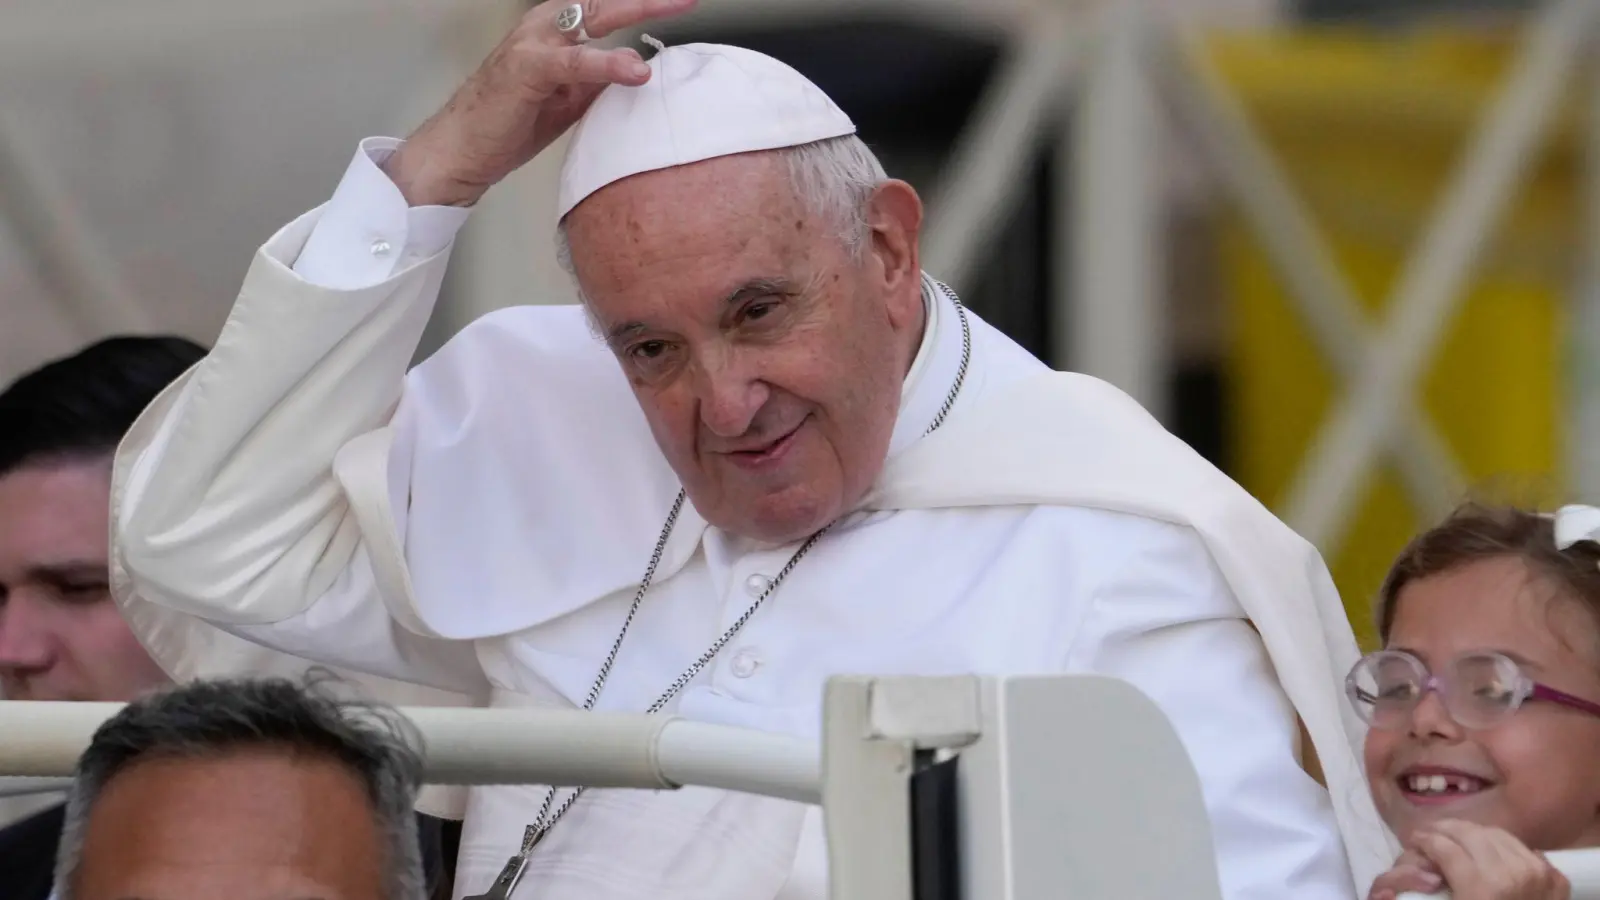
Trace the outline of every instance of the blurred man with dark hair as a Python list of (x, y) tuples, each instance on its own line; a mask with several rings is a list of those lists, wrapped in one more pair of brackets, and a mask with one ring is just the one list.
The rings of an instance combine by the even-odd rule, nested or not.
[(113, 338), (28, 374), (0, 394), (0, 694), (10, 700), (125, 701), (165, 682), (164, 675), (123, 622), (108, 589), (108, 530), (111, 457), (121, 438), (156, 395), (206, 354), (202, 347), (177, 337)]
[(261, 900), (286, 897), (344, 898), (348, 900), (425, 900), (427, 893), (412, 809), (421, 781), (420, 741), (407, 721), (388, 708), (342, 698), (329, 682), (264, 679), (192, 683), (136, 701), (100, 727), (78, 763), (57, 864), (57, 894), (60, 900), (117, 900), (133, 896), (170, 900)]

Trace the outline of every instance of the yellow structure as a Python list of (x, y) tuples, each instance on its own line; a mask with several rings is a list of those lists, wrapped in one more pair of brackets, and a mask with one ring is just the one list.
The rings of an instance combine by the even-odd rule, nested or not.
[[(1209, 43), (1213, 61), (1238, 96), (1319, 224), (1345, 275), (1365, 303), (1372, 323), (1381, 322), (1383, 304), (1514, 53), (1511, 33), (1369, 33), (1340, 31), (1221, 38)], [(1516, 201), (1506, 212), (1426, 380), (1421, 401), (1470, 479), (1474, 496), (1543, 504), (1559, 498), (1565, 485), (1563, 353), (1567, 300), (1576, 272), (1583, 150), (1578, 106), (1569, 101)], [(1232, 330), (1229, 367), (1234, 475), (1257, 496), (1276, 509), (1337, 391), (1341, 389), (1245, 223), (1233, 219), (1225, 225), (1221, 243)], [(1336, 546), (1322, 548), (1364, 643), (1372, 641), (1370, 602), (1391, 560), (1409, 537), (1425, 526), (1389, 466), (1384, 467)]]

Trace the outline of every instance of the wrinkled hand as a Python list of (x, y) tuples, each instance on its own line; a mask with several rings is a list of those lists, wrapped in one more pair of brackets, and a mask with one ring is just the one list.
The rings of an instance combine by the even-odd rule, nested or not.
[(1455, 820), (1443, 820), (1423, 828), (1413, 839), (1414, 846), (1442, 875), (1454, 900), (1571, 900), (1570, 883), (1542, 855), (1531, 850), (1515, 837), (1503, 830)]
[(1396, 861), (1393, 867), (1375, 880), (1368, 894), (1368, 900), (1395, 900), (1401, 894), (1410, 892), (1425, 894), (1431, 894), (1441, 891), (1444, 881), (1436, 865), (1417, 849), (1406, 849)]
[[(650, 74), (637, 51), (581, 46), (557, 31), (555, 19), (574, 0), (546, 0), (531, 9), (438, 113), (425, 122), (383, 166), (411, 205), (472, 205), (491, 187), (537, 155), (576, 122), (601, 91), (610, 84), (642, 85)], [(689, 11), (697, 0), (583, 0), (585, 30), (596, 41), (616, 30)]]

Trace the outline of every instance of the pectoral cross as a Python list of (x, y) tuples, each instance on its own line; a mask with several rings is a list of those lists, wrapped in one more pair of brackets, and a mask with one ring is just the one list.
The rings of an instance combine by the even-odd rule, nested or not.
[(525, 871), (530, 853), (545, 834), (543, 828), (534, 833), (530, 827), (530, 832), (521, 850), (510, 858), (487, 891), (483, 894), (466, 897), (462, 900), (511, 900), (512, 893)]

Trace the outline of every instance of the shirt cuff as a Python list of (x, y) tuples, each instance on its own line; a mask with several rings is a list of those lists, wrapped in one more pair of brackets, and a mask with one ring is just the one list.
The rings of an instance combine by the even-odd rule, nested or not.
[(374, 137), (362, 141), (345, 175), (321, 214), (293, 268), (302, 279), (319, 287), (338, 290), (356, 290), (374, 286), (448, 248), (471, 213), (467, 208), (440, 206), (409, 207), (397, 185), (379, 168), (403, 142), (393, 138)]

